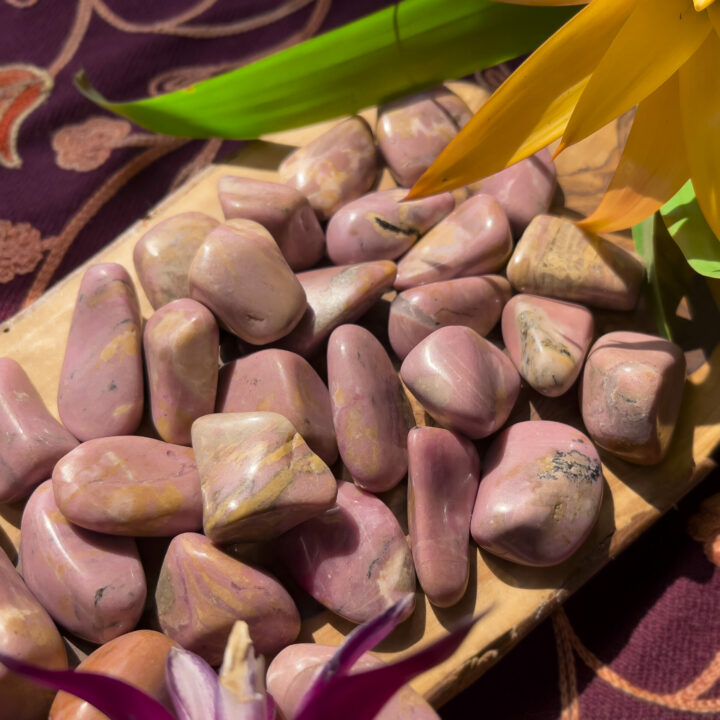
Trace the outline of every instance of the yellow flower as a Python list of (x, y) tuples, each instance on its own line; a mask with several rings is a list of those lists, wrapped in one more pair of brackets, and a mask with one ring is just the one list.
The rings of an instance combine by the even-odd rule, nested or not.
[[(700, 207), (716, 235), (720, 235), (720, 3), (705, 0), (592, 0), (526, 60), (491, 97), (413, 187), (410, 197), (419, 197), (455, 188), (491, 174), (526, 157), (561, 137), (560, 150), (577, 142), (637, 105), (634, 122), (616, 173), (597, 210), (581, 224), (590, 231), (609, 231), (632, 226), (657, 210), (691, 177)], [(505, 0), (522, 4), (555, 5), (582, 4), (574, 0)]]

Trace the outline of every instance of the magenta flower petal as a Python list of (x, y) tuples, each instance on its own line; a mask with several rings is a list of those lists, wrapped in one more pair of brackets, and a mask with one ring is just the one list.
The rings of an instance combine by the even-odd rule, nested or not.
[(417, 675), (442, 662), (452, 655), (477, 620), (476, 618), (464, 622), (451, 633), (422, 650), (393, 664), (351, 675), (335, 675), (325, 684), (317, 688), (313, 685), (303, 699), (293, 720), (367, 720), (374, 717), (398, 690)]
[(12, 658), (0, 652), (0, 662), (12, 671), (29, 679), (38, 684), (52, 689), (65, 691), (85, 700), (113, 720), (175, 720), (168, 710), (156, 700), (135, 687), (121, 680), (101, 674), (70, 670), (63, 671), (40, 668)]

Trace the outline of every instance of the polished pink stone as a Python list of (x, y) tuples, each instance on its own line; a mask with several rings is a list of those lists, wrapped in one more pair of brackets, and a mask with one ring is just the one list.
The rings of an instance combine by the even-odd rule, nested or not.
[[(266, 678), (267, 688), (285, 718), (293, 718), (296, 712), (301, 699), (322, 668), (339, 648), (313, 643), (300, 643), (289, 646), (281, 651), (269, 665)], [(439, 720), (439, 717), (423, 698), (408, 685), (404, 685), (373, 718), (377, 720)], [(383, 666), (383, 662), (368, 653), (364, 653), (354, 664), (350, 674), (366, 671)]]
[(503, 309), (502, 326), (503, 339), (510, 357), (523, 378), (537, 391), (547, 396), (554, 397), (561, 395), (569, 389), (578, 377), (593, 336), (594, 324), (592, 313), (583, 306), (533, 295), (521, 294), (514, 296)]
[(158, 223), (142, 236), (135, 246), (133, 254), (133, 260), (139, 280), (152, 307), (156, 309), (171, 301), (189, 296), (187, 276), (193, 258), (206, 237), (219, 223), (214, 218), (199, 212), (186, 212), (171, 217)]
[(328, 342), (327, 361), (328, 381), (334, 424), (340, 455), (345, 466), (357, 485), (372, 492), (384, 492), (398, 484), (407, 472), (407, 435), (408, 425), (404, 409), (404, 395), (397, 374), (387, 353), (379, 341), (366, 328), (347, 324), (334, 330)]
[(215, 318), (206, 307), (191, 299), (180, 299), (167, 304), (155, 312), (148, 321), (144, 331), (144, 345), (152, 418), (160, 437), (168, 443), (190, 444), (190, 425), (196, 418), (213, 412), (218, 380), (218, 363), (219, 331)]
[(192, 437), (202, 484), (203, 504), (203, 523), (205, 534), (215, 542), (239, 541), (250, 542), (271, 539), (300, 523), (323, 512), (334, 505), (337, 489), (335, 478), (325, 463), (314, 454), (289, 420), (274, 412), (215, 413), (199, 419), (193, 424)]
[(646, 465), (656, 464), (662, 460), (668, 451), (679, 413), (685, 381), (686, 362), (681, 348), (674, 343), (653, 335), (621, 331), (608, 333), (599, 338), (589, 352), (581, 384), (581, 406), (584, 423), (594, 442), (601, 447), (631, 462)]
[(379, 148), (384, 157), (393, 176), (399, 185), (409, 187), (414, 184), (472, 115), (471, 111), (456, 95), (446, 88), (440, 87), (396, 100), (379, 108), (376, 132)]
[(259, 224), (249, 220), (236, 221), (235, 226), (221, 225), (210, 233), (196, 254), (189, 271), (190, 294), (193, 298), (212, 310), (222, 325), (246, 342), (256, 345), (274, 341), (289, 333), (298, 323), (306, 308), (305, 293), (270, 234)]
[(235, 622), (241, 620), (247, 623), (250, 636), (257, 654), (271, 655), (293, 642), (300, 631), (300, 617), (292, 599), (276, 579), (269, 574), (235, 559), (218, 548), (205, 536), (193, 532), (176, 536), (171, 542), (162, 565), (155, 595), (159, 622), (163, 631), (185, 648), (199, 655), (212, 665), (219, 665), (222, 660), (226, 643)]
[(422, 236), (450, 212), (455, 207), (455, 200), (449, 192), (415, 201), (401, 202), (407, 194), (407, 190), (398, 188), (371, 193), (345, 205), (331, 218), (327, 228), (327, 251), (332, 262), (337, 265), (384, 259), (393, 260), (405, 252)]
[(58, 409), (61, 420), (71, 433), (82, 441), (104, 436), (132, 434), (139, 425), (143, 410), (143, 376), (141, 342), (141, 321), (137, 297), (130, 276), (122, 266), (114, 263), (91, 265), (83, 276), (74, 311), (61, 372), (58, 394)]
[(557, 173), (549, 151), (542, 149), (530, 157), (520, 161), (497, 173), (471, 184), (468, 188), (472, 194), (483, 193), (491, 195), (500, 203), (508, 218), (514, 237), (519, 237), (533, 218), (539, 214), (547, 212), (551, 204), (556, 185)]
[(308, 144), (296, 150), (280, 164), (278, 171), (281, 181), (295, 188), (305, 195), (321, 221), (327, 219), (346, 203), (359, 197), (370, 189), (375, 181), (377, 173), (377, 156), (373, 135), (366, 121), (358, 116), (353, 116), (333, 127)]
[(109, 534), (141, 537), (171, 536), (181, 532), (200, 529), (202, 522), (202, 503), (199, 478), (192, 449), (141, 436), (97, 438), (82, 444), (57, 463), (52, 475), (53, 489), (58, 507), (68, 520), (83, 528)]
[(325, 241), (323, 231), (307, 198), (299, 191), (285, 184), (229, 175), (221, 177), (218, 183), (219, 198), (226, 220), (238, 218), (256, 221), (265, 227), (273, 237), (291, 268), (295, 271), (311, 268), (321, 260), (325, 251)]
[(10, 358), (0, 358), (0, 503), (11, 502), (26, 498), (38, 484), (49, 477), (56, 462), (78, 444), (76, 439), (50, 414), (28, 376), (17, 362)]
[(375, 304), (382, 294), (392, 287), (396, 271), (396, 264), (386, 259), (362, 264), (323, 268), (298, 274), (298, 278), (307, 296), (307, 310), (295, 330), (279, 343), (283, 348), (305, 356), (313, 354), (337, 326), (357, 320)]
[(480, 459), (474, 444), (462, 436), (445, 429), (432, 427), (416, 427), (410, 431), (408, 438), (409, 470), (408, 495), (408, 518), (413, 559), (419, 582), (431, 603), (441, 607), (448, 607), (458, 603), (466, 591), (469, 575), (469, 555), (470, 521), (478, 488), (480, 469)]
[(466, 325), (485, 337), (500, 319), (503, 307), (513, 294), (507, 279), (498, 275), (485, 275), (472, 277), (458, 278), (420, 286), (406, 290), (398, 294), (391, 304), (388, 327), (390, 344), (398, 357), (402, 360), (422, 340), (440, 327), (451, 325)]
[[(67, 668), (67, 659), (63, 641), (52, 620), (29, 590), (5, 553), (0, 549), (0, 647), (4, 653), (18, 660), (43, 668), (54, 670), (63, 670)], [(39, 720), (46, 717), (54, 694), (43, 690), (33, 683), (13, 673), (0, 664), (0, 720)]]
[(267, 349), (251, 354), (227, 364), (221, 368), (218, 387), (216, 412), (242, 412), (267, 411), (278, 413), (288, 419), (307, 443), (313, 452), (329, 465), (336, 461), (338, 453), (328, 389), (321, 378), (308, 362), (298, 354), (279, 349)]
[(338, 485), (337, 507), (296, 527), (282, 538), (282, 554), (288, 569), (303, 588), (319, 602), (332, 611), (354, 623), (361, 623), (373, 618), (401, 599), (415, 593), (415, 577), (410, 550), (404, 535), (394, 515), (380, 499), (348, 482), (341, 481)]
[(406, 255), (399, 261), (395, 286), (399, 290), (434, 282), (456, 278), (495, 272), (503, 267), (512, 251), (512, 239), (507, 218), (499, 203), (489, 195), (480, 194), (467, 199), (412, 247)]
[(594, 234), (585, 232), (568, 219), (546, 215), (538, 215), (529, 224), (515, 248), (507, 267), (507, 276), (514, 288), (518, 291), (585, 303), (598, 307), (619, 310), (632, 310), (636, 305), (644, 273), (643, 263), (637, 257), (617, 245)]
[(70, 523), (56, 506), (51, 480), (38, 487), (27, 502), (22, 517), (20, 554), (23, 576), (28, 587), (54, 620), (79, 637), (94, 643), (102, 643), (132, 630), (140, 618), (146, 598), (146, 583), (135, 540), (128, 537), (114, 537), (82, 529)]
[(586, 539), (598, 517), (603, 493), (602, 466), (596, 449), (585, 435), (571, 426), (549, 421), (528, 421), (512, 425), (494, 439), (484, 458), (485, 467), (472, 516), (471, 533), (478, 545), (496, 555), (523, 565), (546, 566), (560, 563), (572, 555)]
[(486, 437), (501, 427), (507, 419), (519, 393), (520, 379), (514, 366), (504, 353), (469, 327), (447, 326), (432, 333), (414, 348), (405, 359), (401, 368), (401, 377), (412, 393), (423, 406), (440, 424), (474, 438)]

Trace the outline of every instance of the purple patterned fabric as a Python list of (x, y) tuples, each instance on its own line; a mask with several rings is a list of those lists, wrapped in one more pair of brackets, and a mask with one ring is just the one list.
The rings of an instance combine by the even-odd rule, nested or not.
[[(0, 0), (0, 320), (7, 318), (104, 246), (193, 172), (238, 147), (234, 142), (176, 140), (152, 135), (100, 110), (74, 91), (72, 74), (84, 67), (95, 85), (110, 99), (125, 99), (171, 89), (339, 25), (392, 3), (388, 0), (77, 0)], [(720, 611), (720, 574), (686, 532), (686, 522), (702, 497), (717, 488), (718, 474), (714, 474), (689, 498), (566, 604), (566, 613), (544, 623), (481, 680), (442, 709), (442, 718), (526, 718), (576, 720), (680, 720), (705, 710), (705, 717), (720, 717)], [(609, 667), (588, 668), (589, 651)]]

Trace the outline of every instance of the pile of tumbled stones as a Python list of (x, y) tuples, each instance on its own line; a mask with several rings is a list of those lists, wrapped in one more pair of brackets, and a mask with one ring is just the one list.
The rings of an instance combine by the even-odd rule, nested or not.
[[(82, 666), (119, 675), (165, 700), (162, 659), (176, 642), (217, 666), (234, 620), (246, 620), (257, 652), (275, 657), (268, 676), (269, 687), (288, 719), (311, 675), (296, 683), (296, 674), (327, 659), (328, 649), (292, 644), (301, 629), (295, 600), (273, 575), (227, 551), (231, 545), (270, 542), (296, 583), (327, 609), (357, 624), (372, 618), (420, 585), (431, 603), (444, 608), (458, 603), (468, 586), (470, 535), (481, 548), (516, 563), (539, 566), (561, 563), (580, 547), (598, 517), (604, 486), (598, 447), (636, 464), (657, 464), (667, 452), (679, 408), (686, 368), (681, 348), (656, 336), (614, 331), (595, 341), (592, 307), (629, 311), (637, 302), (644, 267), (632, 254), (547, 212), (555, 191), (555, 169), (546, 150), (455, 194), (402, 203), (406, 189), (373, 191), (383, 159), (399, 186), (409, 188), (472, 114), (458, 97), (442, 87), (380, 108), (375, 136), (361, 116), (347, 119), (283, 160), (277, 183), (236, 176), (222, 177), (218, 186), (224, 224), (198, 211), (172, 216), (149, 230), (134, 247), (134, 263), (143, 289), (155, 311), (143, 328), (133, 281), (120, 264), (96, 264), (85, 271), (74, 311), (58, 392), (59, 423), (52, 418), (24, 371), (12, 359), (0, 359), (0, 502), (27, 500), (21, 524), (21, 576), (0, 552), (0, 637), (3, 651), (52, 668), (67, 664), (56, 623), (68, 634), (101, 645)], [(546, 396), (573, 403), (582, 366), (579, 401), (587, 435), (570, 425), (540, 420), (506, 425), (523, 382)], [(170, 538), (150, 605), (160, 631), (134, 630), (146, 605), (146, 577), (135, 538)], [(0, 670), (2, 701), (15, 719), (43, 717), (44, 694)], [(395, 289), (386, 330), (393, 355), (362, 322), (368, 310)], [(409, 540), (379, 494), (394, 488), (407, 477)], [(49, 717), (79, 718), (81, 702), (59, 695)], [(437, 425), (414, 427), (403, 385)], [(403, 717), (404, 707), (422, 702), (408, 690), (383, 711), (383, 717)], [(143, 413), (145, 388), (157, 438), (136, 435)], [(235, 339), (222, 345), (236, 356), (218, 368), (220, 335)], [(482, 469), (475, 441), (489, 437)], [(499, 321), (502, 344), (485, 339)]]

